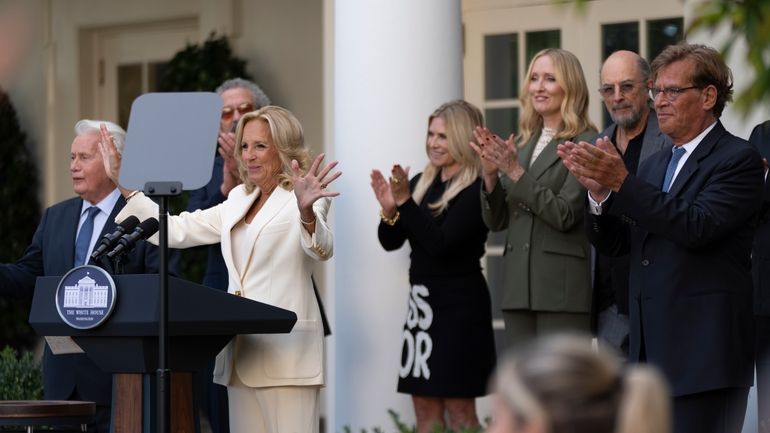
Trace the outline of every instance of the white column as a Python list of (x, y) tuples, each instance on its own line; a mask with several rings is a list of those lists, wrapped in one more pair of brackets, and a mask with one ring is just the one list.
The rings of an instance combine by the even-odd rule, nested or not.
[(347, 424), (354, 432), (379, 426), (386, 431), (395, 430), (386, 411), (394, 408), (408, 423), (414, 420), (410, 397), (396, 392), (401, 349), (401, 334), (407, 308), (409, 252), (407, 244), (397, 252), (384, 252), (377, 239), (379, 206), (369, 186), (369, 172), (376, 167), (387, 174), (394, 163), (411, 166), (410, 176), (420, 172), (426, 163), (425, 141), (428, 115), (443, 102), (462, 97), (462, 33), (460, 0), (334, 0), (333, 87), (333, 117), (327, 125), (333, 126), (333, 144), (328, 144), (344, 173), (335, 186), (342, 194), (334, 203), (335, 257), (332, 275), (334, 292), (334, 336), (331, 341), (329, 397), (333, 400), (329, 431), (338, 432)]

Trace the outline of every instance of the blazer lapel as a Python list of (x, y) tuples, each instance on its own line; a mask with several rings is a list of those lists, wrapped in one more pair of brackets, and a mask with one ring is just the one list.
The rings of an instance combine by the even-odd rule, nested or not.
[(662, 149), (668, 144), (667, 137), (660, 131), (656, 113), (653, 109), (649, 114), (647, 125), (643, 139), (643, 142), (640, 154), (640, 162), (646, 160), (646, 159)]
[(62, 217), (62, 221), (69, 221), (72, 223), (67, 223), (68, 230), (61, 234), (66, 238), (63, 247), (62, 255), (63, 257), (64, 268), (69, 269), (71, 268), (74, 261), (74, 254), (76, 238), (83, 201), (82, 199), (71, 200), (72, 205), (66, 208)]
[(116, 230), (117, 224), (115, 223), (115, 219), (118, 213), (122, 210), (126, 203), (122, 195), (118, 199), (113, 208), (100, 234), (98, 239), (100, 239), (106, 234), (114, 232)]
[(703, 139), (697, 146), (693, 153), (687, 160), (682, 168), (674, 180), (669, 190), (669, 194), (676, 195), (683, 189), (689, 179), (697, 172), (699, 165), (699, 161), (711, 153), (718, 140), (725, 132), (721, 122), (717, 123), (710, 133), (706, 135)]
[[(248, 245), (254, 245), (263, 229), (277, 216), (287, 203), (289, 203), (294, 196), (293, 192), (284, 190), (280, 186), (276, 188), (262, 207), (257, 213), (245, 232), (248, 240)], [(244, 276), (248, 274), (249, 268), (252, 262), (252, 257), (254, 248), (249, 248), (248, 255), (245, 268), (241, 270), (239, 277), (239, 281), (243, 281)], [(231, 223), (229, 232), (243, 217), (259, 195), (255, 193), (249, 196), (251, 199), (244, 208), (241, 217)], [(232, 242), (230, 242), (229, 252), (231, 263), (232, 261)]]
[(526, 171), (529, 171), (530, 161), (533, 154), (536, 143), (539, 136), (530, 137), (530, 139), (523, 147), (519, 148), (519, 162), (523, 168), (524, 167)]
[[(557, 139), (552, 139), (543, 149), (540, 154), (531, 165), (529, 169), (530, 174), (536, 178), (538, 178), (546, 172), (559, 158), (556, 152), (557, 143), (561, 140)], [(532, 154), (530, 151), (530, 158)], [(532, 146), (533, 150), (534, 146)]]
[(669, 147), (664, 151), (660, 151), (644, 161), (644, 164), (641, 164), (639, 168), (638, 175), (641, 179), (661, 190), (668, 162), (671, 156), (671, 149)]
[(223, 258), (227, 266), (228, 271), (235, 272), (234, 260), (233, 255), (231, 234), (233, 227), (243, 219), (248, 211), (255, 201), (260, 191), (256, 188), (251, 194), (235, 199), (232, 194), (225, 202), (223, 218), (221, 242), (221, 247)]

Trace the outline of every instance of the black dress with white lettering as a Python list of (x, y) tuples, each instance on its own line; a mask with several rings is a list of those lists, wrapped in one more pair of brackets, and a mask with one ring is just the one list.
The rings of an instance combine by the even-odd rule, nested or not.
[[(402, 352), (399, 371), (398, 391), (415, 395), (451, 398), (470, 398), (485, 395), (489, 377), (494, 367), (496, 358), (492, 325), (490, 296), (480, 265), (488, 231), (481, 217), (480, 200), (481, 185), (478, 179), (452, 199), (444, 212), (436, 217), (427, 205), (439, 199), (448, 185), (437, 176), (419, 206), (411, 199), (399, 207), (400, 219), (393, 227), (381, 222), (377, 231), (380, 243), (388, 251), (399, 249), (407, 240), (411, 247), (409, 308), (402, 336)], [(420, 175), (410, 181), (413, 190)]]

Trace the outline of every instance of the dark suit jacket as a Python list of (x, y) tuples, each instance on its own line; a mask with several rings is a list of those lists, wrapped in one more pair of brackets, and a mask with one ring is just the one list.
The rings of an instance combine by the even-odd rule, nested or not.
[[(610, 271), (610, 276), (615, 297), (615, 303), (620, 313), (628, 315), (628, 288), (629, 260), (627, 255), (612, 258), (609, 260)], [(650, 156), (665, 148), (670, 149), (672, 145), (670, 138), (661, 132), (659, 126), (655, 111), (651, 110), (647, 121), (647, 125), (644, 133), (639, 160), (639, 165)], [(594, 289), (594, 295), (592, 303), (592, 325), (595, 329), (600, 306), (599, 291)], [(602, 138), (606, 136), (612, 138), (615, 133), (617, 125), (613, 123), (598, 136)], [(589, 224), (590, 220), (586, 218), (585, 223)]]
[[(754, 314), (764, 316), (770, 316), (770, 182), (765, 181), (763, 192), (763, 202), (759, 225), (756, 231), (752, 256), (753, 262), (754, 302)], [(770, 121), (766, 121), (755, 127), (751, 134), (749, 141), (760, 153), (765, 158), (770, 160)]]
[[(611, 195), (602, 216), (590, 215), (589, 238), (599, 251), (611, 255), (630, 252), (630, 361), (642, 361), (642, 348), (647, 360), (661, 369), (672, 385), (673, 395), (678, 396), (729, 387), (750, 387), (753, 382), (753, 330), (751, 264), (750, 254), (756, 219), (760, 208), (762, 189), (762, 164), (758, 153), (743, 140), (732, 135), (718, 122), (687, 160), (667, 194), (660, 190), (671, 152), (665, 149), (650, 157), (640, 166), (638, 176), (629, 175), (618, 192)], [(624, 222), (631, 225), (630, 232), (622, 229)]]
[[(21, 259), (12, 264), (0, 264), (0, 296), (31, 296), (35, 285), (36, 276), (61, 276), (72, 268), (74, 257), (74, 245), (83, 201), (79, 198), (71, 198), (46, 209), (30, 244)], [(67, 400), (77, 388), (80, 398), (96, 402), (101, 405), (110, 405), (112, 397), (111, 392), (112, 379), (110, 374), (103, 372), (83, 354), (53, 355), (46, 345), (43, 361), (45, 399)], [(157, 248), (141, 240), (134, 250), (123, 259), (124, 273), (157, 273), (159, 265)], [(114, 232), (116, 227), (114, 218), (125, 205), (125, 200), (120, 197), (108, 219), (100, 236)], [(178, 252), (170, 253), (169, 271), (175, 274), (178, 267)]]

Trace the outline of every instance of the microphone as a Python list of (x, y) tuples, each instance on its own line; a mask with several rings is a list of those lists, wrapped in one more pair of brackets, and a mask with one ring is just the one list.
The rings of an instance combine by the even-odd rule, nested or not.
[(98, 245), (94, 250), (91, 256), (91, 259), (96, 260), (113, 248), (119, 239), (126, 233), (130, 233), (141, 223), (137, 217), (132, 215), (128, 217), (116, 227), (116, 230), (112, 233), (105, 234), (100, 241)]
[(159, 223), (157, 219), (151, 217), (140, 223), (132, 233), (123, 235), (118, 241), (118, 245), (111, 251), (107, 255), (108, 258), (112, 259), (119, 254), (127, 252), (132, 249), (138, 241), (148, 238), (157, 232), (159, 228)]

